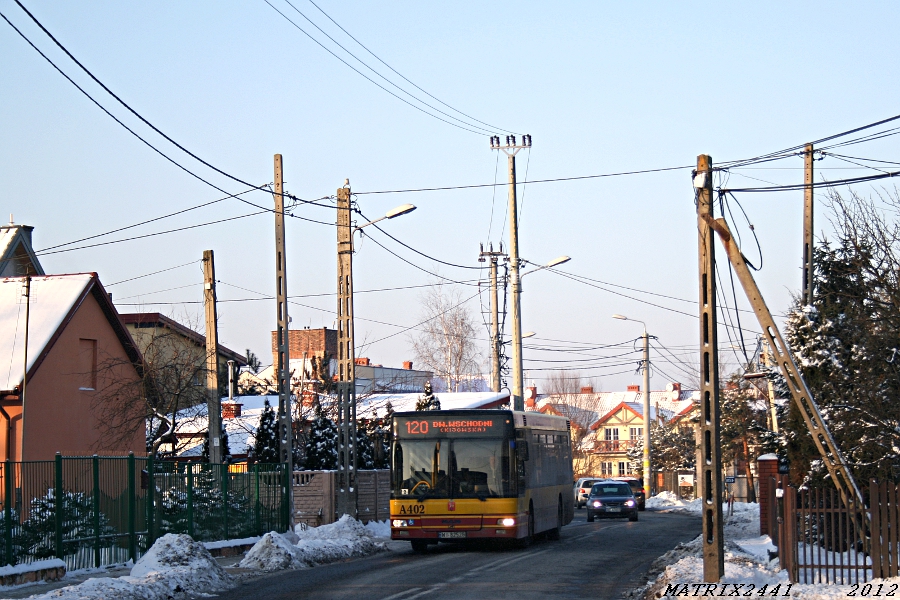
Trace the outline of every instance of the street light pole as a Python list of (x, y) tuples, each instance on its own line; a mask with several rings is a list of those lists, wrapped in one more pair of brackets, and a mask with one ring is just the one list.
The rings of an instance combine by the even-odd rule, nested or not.
[(512, 386), (510, 404), (513, 410), (524, 410), (521, 320), (520, 288), (518, 234), (518, 222), (516, 188), (515, 155), (522, 149), (531, 147), (531, 135), (524, 135), (522, 139), (522, 145), (517, 145), (515, 135), (508, 135), (506, 139), (506, 146), (501, 148), (499, 136), (491, 136), (491, 149), (502, 150), (508, 157), (509, 201), (509, 216), (510, 222), (509, 245), (509, 254), (511, 298), (512, 342)]
[(642, 464), (643, 472), (643, 481), (644, 495), (645, 499), (650, 498), (651, 494), (650, 490), (651, 466), (651, 447), (650, 428), (651, 424), (650, 407), (650, 367), (649, 344), (649, 336), (646, 328), (646, 324), (642, 321), (615, 314), (612, 318), (623, 320), (629, 320), (641, 323), (643, 326), (643, 381), (643, 409), (644, 417), (643, 440), (643, 460)]
[(337, 205), (338, 305), (337, 315), (338, 331), (337, 366), (338, 439), (337, 516), (349, 515), (356, 519), (358, 508), (356, 425), (355, 343), (354, 336), (353, 286), (353, 235), (363, 228), (385, 219), (392, 219), (417, 209), (413, 204), (405, 204), (390, 211), (382, 217), (356, 227), (351, 223), (352, 203), (348, 179), (343, 187), (337, 190)]

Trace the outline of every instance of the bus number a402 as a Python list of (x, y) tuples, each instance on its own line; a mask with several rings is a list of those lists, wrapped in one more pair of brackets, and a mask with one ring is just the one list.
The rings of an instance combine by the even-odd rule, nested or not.
[(425, 514), (425, 506), (422, 504), (417, 504), (413, 505), (400, 505), (400, 515), (421, 514)]
[(424, 420), (420, 421), (409, 421), (406, 423), (407, 427), (407, 434), (427, 434), (429, 429), (428, 422)]

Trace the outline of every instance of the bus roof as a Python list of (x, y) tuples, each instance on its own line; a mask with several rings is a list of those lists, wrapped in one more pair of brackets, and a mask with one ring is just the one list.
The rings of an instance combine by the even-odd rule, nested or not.
[(569, 427), (569, 421), (565, 417), (550, 415), (529, 411), (520, 411), (485, 409), (454, 409), (452, 410), (430, 411), (417, 411), (397, 412), (392, 415), (396, 417), (417, 418), (427, 417), (431, 418), (446, 417), (450, 418), (469, 417), (474, 417), (487, 414), (505, 414), (514, 416), (516, 427), (534, 427), (546, 429), (566, 431)]

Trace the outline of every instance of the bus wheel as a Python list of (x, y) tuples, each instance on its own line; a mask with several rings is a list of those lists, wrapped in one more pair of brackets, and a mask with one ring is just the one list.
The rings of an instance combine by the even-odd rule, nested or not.
[(530, 501), (529, 505), (527, 529), (527, 536), (516, 541), (519, 548), (526, 548), (531, 545), (534, 539), (535, 529), (534, 512), (533, 503)]
[(412, 550), (416, 553), (426, 553), (428, 545), (426, 541), (422, 540), (411, 540)]
[(557, 518), (557, 522), (555, 527), (547, 532), (547, 538), (551, 540), (559, 540), (560, 538), (563, 521), (563, 506), (561, 496), (558, 505)]

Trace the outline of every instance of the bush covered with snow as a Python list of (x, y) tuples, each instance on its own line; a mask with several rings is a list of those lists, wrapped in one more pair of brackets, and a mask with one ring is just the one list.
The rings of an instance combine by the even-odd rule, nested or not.
[(385, 550), (384, 544), (373, 540), (375, 534), (373, 529), (368, 528), (358, 521), (345, 515), (338, 522), (314, 528), (308, 528), (298, 525), (293, 533), (281, 534), (274, 532), (268, 533), (251, 549), (240, 563), (240, 567), (268, 571), (290, 568), (302, 568), (352, 557), (366, 556)]

